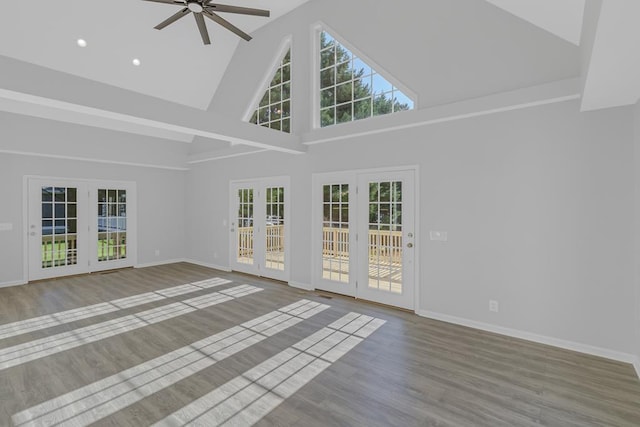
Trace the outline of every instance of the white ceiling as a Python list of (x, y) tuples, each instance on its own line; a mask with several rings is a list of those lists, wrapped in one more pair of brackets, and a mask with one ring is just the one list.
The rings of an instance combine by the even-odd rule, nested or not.
[(585, 0), (486, 0), (489, 2), (543, 29), (576, 45), (579, 45), (580, 41), (583, 23), (583, 17), (585, 6)]
[[(298, 139), (252, 126), (242, 122), (230, 123), (225, 118), (208, 116), (195, 120), (209, 105), (239, 43), (246, 43), (232, 33), (206, 20), (213, 44), (204, 47), (192, 16), (186, 17), (158, 32), (153, 27), (177, 11), (180, 7), (139, 0), (50, 0), (31, 7), (18, 7), (11, 1), (0, 2), (0, 60), (13, 58), (50, 69), (30, 70), (36, 80), (25, 87), (12, 87), (15, 77), (9, 78), (7, 69), (0, 70), (0, 110), (188, 142), (196, 135), (229, 143), (294, 152), (303, 152)], [(640, 95), (640, 51), (636, 48), (640, 43), (639, 0), (606, 0), (603, 5), (590, 63), (582, 71), (588, 76), (583, 95), (583, 109), (594, 109), (635, 103)], [(519, 18), (577, 45), (581, 37), (586, 0), (485, 0)], [(249, 33), (303, 4), (309, 0), (221, 0), (225, 3), (272, 10), (272, 18), (264, 18), (225, 14), (225, 18)], [(108, 99), (114, 88), (104, 87), (86, 91), (65, 89), (73, 85), (92, 89), (87, 82), (72, 82), (51, 70), (105, 84), (160, 99), (136, 99), (120, 96), (133, 102), (115, 110)], [(78, 37), (87, 40), (89, 46), (81, 49), (75, 44)], [(143, 66), (133, 67), (132, 58), (140, 58)], [(128, 105), (148, 105), (140, 112)], [(181, 104), (186, 107), (164, 104), (160, 100)], [(158, 111), (150, 112), (156, 104)]]
[[(203, 46), (194, 18), (187, 16), (158, 32), (153, 27), (179, 10), (179, 6), (167, 5), (139, 0), (52, 0), (20, 5), (14, 2), (0, 1), (0, 54), (56, 70), (200, 109), (208, 107), (238, 43), (246, 43), (234, 34), (207, 19), (207, 25), (212, 41), (211, 45)], [(248, 34), (309, 0), (232, 0), (225, 3), (271, 10), (271, 18), (224, 14), (220, 14)], [(75, 42), (80, 37), (88, 42), (87, 48), (79, 48)], [(143, 64), (138, 68), (132, 65), (133, 58), (139, 58)]]

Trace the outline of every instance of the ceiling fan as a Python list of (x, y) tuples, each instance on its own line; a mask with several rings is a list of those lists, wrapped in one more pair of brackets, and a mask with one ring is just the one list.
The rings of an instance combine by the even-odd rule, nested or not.
[(210, 0), (143, 0), (160, 3), (180, 6), (184, 8), (153, 28), (160, 30), (175, 22), (190, 13), (193, 13), (204, 44), (207, 45), (211, 44), (204, 17), (208, 18), (239, 36), (248, 42), (252, 37), (235, 26), (217, 14), (217, 12), (241, 14), (248, 15), (270, 17), (270, 12), (266, 10), (234, 6), (214, 3)]

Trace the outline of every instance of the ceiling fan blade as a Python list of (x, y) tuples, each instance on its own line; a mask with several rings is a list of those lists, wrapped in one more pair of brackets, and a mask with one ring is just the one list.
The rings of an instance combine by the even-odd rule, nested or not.
[(176, 0), (143, 0), (146, 1), (154, 2), (172, 5), (186, 6), (186, 4), (184, 1)]
[(253, 38), (223, 18), (212, 12), (206, 9), (202, 13), (207, 17), (220, 25), (231, 31), (240, 37), (247, 41), (249, 41)]
[(204, 44), (206, 45), (210, 45), (211, 44), (210, 40), (205, 21), (201, 13), (194, 13), (194, 16), (199, 30)]
[(241, 14), (268, 17), (271, 15), (269, 10), (258, 9), (252, 8), (240, 7), (210, 2), (206, 4), (206, 7), (211, 9), (210, 12), (220, 12)]
[(179, 19), (187, 15), (190, 11), (189, 9), (185, 7), (185, 8), (181, 10), (167, 19), (156, 26), (153, 28), (160, 30), (173, 23)]

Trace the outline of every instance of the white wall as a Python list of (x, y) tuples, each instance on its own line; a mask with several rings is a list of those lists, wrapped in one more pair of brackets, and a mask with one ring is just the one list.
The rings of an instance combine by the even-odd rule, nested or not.
[[(420, 309), (625, 353), (633, 354), (635, 299), (633, 280), (633, 122), (630, 108), (579, 114), (579, 102), (575, 101), (438, 125), (397, 131), (312, 146), (306, 156), (289, 156), (267, 153), (199, 165), (187, 175), (187, 206), (199, 206), (189, 212), (187, 257), (210, 263), (228, 265), (228, 228), (221, 225), (228, 216), (228, 180), (290, 174), (292, 185), (292, 242), (291, 281), (311, 284), (311, 173), (418, 164), (420, 168), (421, 248)], [(448, 230), (450, 240), (445, 244), (428, 240), (428, 230)], [(500, 301), (500, 314), (488, 312), (489, 298)]]
[(635, 240), (634, 263), (635, 267), (636, 305), (636, 328), (637, 332), (636, 337), (636, 369), (640, 377), (640, 101), (635, 105), (634, 112), (634, 170), (635, 174), (634, 178), (635, 188), (635, 208), (634, 212), (635, 232)]
[[(152, 168), (147, 168), (0, 153), (0, 223), (11, 223), (14, 227), (13, 231), (0, 233), (0, 284), (23, 281), (23, 176), (34, 175), (69, 178), (132, 181), (137, 182), (138, 202), (138, 263), (143, 264), (184, 258), (184, 194), (185, 172)], [(114, 160), (147, 163), (164, 155), (167, 161), (170, 153), (159, 154), (154, 152), (152, 142), (157, 143), (159, 149), (164, 142), (105, 130), (0, 113), (0, 149), (15, 145), (29, 151), (39, 146), (44, 151), (55, 151), (60, 155), (74, 155), (74, 147), (79, 151)], [(160, 257), (155, 256), (155, 249), (160, 249)], [(139, 138), (140, 145), (133, 144)]]

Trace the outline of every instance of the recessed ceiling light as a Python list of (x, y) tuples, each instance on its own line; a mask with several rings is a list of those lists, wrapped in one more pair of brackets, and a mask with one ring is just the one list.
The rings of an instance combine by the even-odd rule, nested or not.
[(80, 47), (86, 47), (87, 45), (87, 44), (86, 40), (82, 39), (78, 39), (77, 41), (77, 45)]
[(139, 66), (141, 65), (141, 61), (137, 58), (136, 58), (132, 60), (132, 64), (135, 66)]

